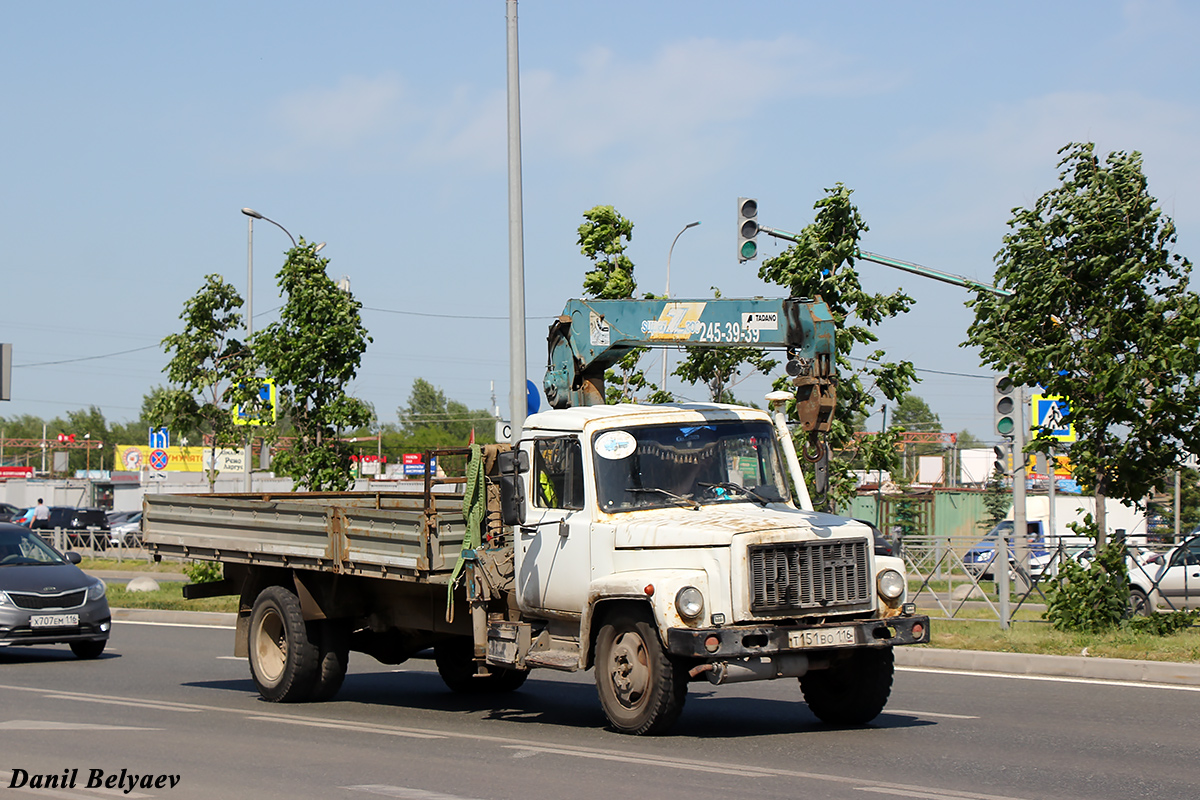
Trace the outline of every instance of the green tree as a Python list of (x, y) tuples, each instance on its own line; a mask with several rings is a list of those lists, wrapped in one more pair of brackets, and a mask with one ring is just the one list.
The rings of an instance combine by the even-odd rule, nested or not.
[(205, 472), (212, 492), (217, 477), (215, 451), (219, 448), (235, 445), (243, 435), (234, 422), (233, 408), (245, 399), (255, 368), (254, 355), (234, 334), (242, 328), (242, 299), (234, 287), (215, 274), (209, 274), (198, 293), (185, 302), (180, 318), (185, 325), (182, 331), (163, 338), (162, 345), (171, 358), (163, 371), (168, 375), (169, 387), (153, 394), (144, 412), (153, 426), (166, 426), (177, 431), (193, 430), (210, 436), (210, 468)]
[[(792, 297), (820, 297), (828, 306), (836, 326), (837, 374), (837, 404), (828, 443), (838, 457), (838, 462), (830, 465), (830, 486), (825, 505), (833, 508), (848, 502), (855, 492), (856, 481), (850, 469), (893, 469), (896, 463), (895, 431), (855, 439), (855, 422), (870, 416), (880, 397), (894, 401), (904, 394), (916, 377), (911, 361), (885, 362), (882, 348), (868, 352), (861, 368), (855, 369), (849, 357), (855, 346), (872, 346), (879, 338), (870, 329), (908, 310), (914, 300), (899, 290), (890, 294), (873, 294), (864, 290), (855, 267), (861, 235), (869, 230), (851, 199), (852, 190), (838, 183), (815, 203), (816, 218), (781, 255), (763, 262), (758, 277), (786, 288)], [(787, 388), (785, 379), (779, 379), (778, 388)]]
[(464, 403), (448, 398), (442, 390), (424, 379), (416, 378), (413, 383), (407, 404), (397, 409), (400, 426), (398, 432), (407, 446), (414, 450), (442, 447), (466, 446), (473, 430), (478, 443), (488, 443), (494, 440), (495, 419), (487, 410), (472, 410)]
[(256, 334), (253, 347), (268, 375), (276, 383), (280, 410), (294, 430), (294, 445), (276, 455), (273, 464), (275, 471), (295, 478), (297, 486), (313, 490), (344, 490), (353, 484), (350, 457), (353, 449), (339, 438), (342, 432), (367, 426), (373, 417), (370, 406), (348, 394), (345, 387), (356, 377), (362, 356), (371, 340), (360, 318), (361, 303), (347, 291), (343, 291), (325, 274), (329, 260), (318, 256), (314, 245), (301, 238), (299, 244), (287, 252), (287, 260), (277, 275), (278, 284), (286, 299), (278, 321)]
[[(582, 214), (586, 221), (578, 227), (578, 241), (582, 254), (593, 262), (593, 268), (584, 275), (583, 288), (585, 294), (598, 299), (623, 299), (633, 297), (637, 285), (633, 276), (634, 264), (625, 252), (632, 235), (633, 223), (624, 217), (612, 206), (595, 206)], [(648, 380), (638, 364), (649, 348), (634, 348), (619, 360), (615, 368), (605, 372), (605, 403), (638, 402), (639, 394), (648, 390), (650, 402), (666, 402), (671, 398)]]
[[(996, 285), (1012, 292), (1007, 298), (981, 293), (967, 304), (976, 312), (966, 343), (979, 347), (984, 363), (1009, 374), (1017, 385), (1041, 385), (1045, 394), (1067, 396), (1077, 437), (1070, 454), (1077, 479), (1096, 493), (1098, 547), (1105, 545), (1104, 497), (1116, 497), (1129, 504), (1140, 504), (1153, 488), (1161, 487), (1186, 452), (1200, 452), (1200, 301), (1188, 288), (1192, 264), (1174, 252), (1176, 227), (1150, 196), (1139, 153), (1112, 152), (1102, 163), (1091, 144), (1071, 143), (1060, 150), (1060, 186), (1042, 195), (1030, 209), (1016, 208), (996, 260)], [(1026, 449), (1045, 452), (1056, 443), (1048, 431), (1039, 430)]]

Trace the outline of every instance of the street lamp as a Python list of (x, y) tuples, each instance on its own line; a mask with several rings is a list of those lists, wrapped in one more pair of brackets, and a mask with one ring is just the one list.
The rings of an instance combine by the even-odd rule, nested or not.
[[(699, 225), (701, 221), (696, 221), (687, 224), (676, 234), (669, 249), (667, 262), (666, 275), (665, 296), (668, 300), (670, 296), (670, 268), (673, 251), (675, 244), (683, 233), (688, 229)], [(667, 375), (667, 369), (668, 351), (665, 347), (663, 351), (662, 376), (660, 390), (665, 391)]]
[[(284, 232), (292, 243), (293, 247), (297, 246), (296, 241), (289, 231), (277, 222), (268, 218), (251, 208), (242, 208), (241, 212), (248, 217), (248, 268), (246, 306), (246, 335), (248, 344), (253, 332), (253, 221), (257, 219), (269, 222)], [(244, 489), (248, 493), (252, 490), (251, 455), (251, 438), (248, 434), (244, 451)]]

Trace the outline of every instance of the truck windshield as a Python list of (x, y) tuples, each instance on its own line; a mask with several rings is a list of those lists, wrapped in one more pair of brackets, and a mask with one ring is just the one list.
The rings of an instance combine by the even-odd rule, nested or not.
[(787, 501), (791, 498), (776, 447), (773, 428), (766, 422), (723, 421), (688, 424), (641, 426), (601, 432), (592, 437), (598, 497), (601, 509), (608, 513), (673, 506), (694, 508), (716, 503), (766, 503)]

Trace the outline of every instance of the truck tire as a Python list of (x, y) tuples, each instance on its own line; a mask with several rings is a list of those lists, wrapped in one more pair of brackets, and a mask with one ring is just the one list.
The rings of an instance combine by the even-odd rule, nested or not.
[(855, 652), (848, 659), (837, 661), (829, 668), (810, 672), (799, 678), (802, 693), (809, 708), (820, 720), (831, 725), (863, 725), (876, 718), (886, 705), (892, 685), (894, 672), (894, 654), (890, 647), (874, 649), (866, 649)]
[(1134, 587), (1130, 589), (1129, 608), (1129, 612), (1130, 616), (1148, 616), (1150, 612), (1150, 604), (1148, 596), (1146, 592), (1139, 588)]
[(349, 652), (349, 630), (344, 622), (333, 620), (327, 620), (309, 624), (309, 633), (318, 632), (318, 670), (317, 679), (311, 695), (311, 701), (321, 702), (333, 699), (341, 688), (347, 671)]
[(303, 702), (310, 699), (317, 684), (319, 673), (319, 649), (309, 637), (308, 627), (303, 619), (299, 600), (294, 593), (281, 586), (269, 586), (260, 593), (254, 603), (249, 629), (249, 660), (252, 677), (262, 698), (272, 702)]
[(674, 663), (663, 647), (653, 624), (644, 617), (621, 613), (607, 620), (598, 633), (596, 645), (596, 684), (602, 707), (610, 723), (618, 732), (636, 735), (663, 733), (674, 723), (682, 711), (687, 691), (687, 674)]
[(455, 692), (469, 694), (498, 693), (514, 691), (522, 686), (529, 674), (529, 670), (515, 670), (488, 665), (489, 675), (479, 675), (474, 657), (472, 640), (465, 637), (458, 637), (434, 644), (435, 662), (440, 676), (447, 687)]

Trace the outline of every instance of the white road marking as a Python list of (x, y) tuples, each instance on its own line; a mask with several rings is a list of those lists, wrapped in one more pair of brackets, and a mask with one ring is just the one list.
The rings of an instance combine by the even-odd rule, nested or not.
[(978, 719), (981, 717), (974, 715), (964, 715), (923, 711), (903, 710), (888, 707), (884, 709), (884, 714), (889, 714), (908, 715), (922, 717), (930, 717), (950, 719), (962, 719), (966, 720), (973, 719)]
[(1098, 685), (1115, 687), (1161, 689), (1191, 692), (1200, 692), (1200, 686), (1180, 684), (1169, 684), (1064, 676), (1050, 676), (940, 668), (910, 667), (897, 667), (896, 671), (931, 674), (956, 675), (1047, 682), (1056, 682), (1089, 685)]
[(198, 713), (205, 709), (195, 708), (180, 707), (174, 704), (164, 704), (151, 701), (131, 700), (125, 700), (117, 699), (54, 693), (44, 695), (49, 699), (60, 699), (75, 702), (88, 702), (100, 704), (125, 706), (191, 713)]
[(969, 793), (948, 792), (936, 790), (906, 789), (898, 789), (879, 786), (875, 787), (854, 787), (859, 791), (863, 791), (912, 798), (919, 798), (923, 800), (971, 800), (986, 796)]
[(716, 773), (749, 777), (772, 777), (774, 772), (738, 766), (714, 764), (666, 758), (657, 758), (618, 752), (544, 746), (518, 745), (500, 745), (507, 749), (514, 749), (522, 752), (522, 757), (527, 757), (530, 753), (563, 755), (594, 759), (672, 768), (692, 771)]
[(139, 731), (157, 731), (162, 729), (156, 728), (99, 724), (59, 722), (40, 720), (11, 720), (0, 723), (0, 730), (27, 731), (64, 731), (68, 730), (77, 731), (116, 731), (120, 730)]
[(275, 716), (250, 716), (251, 720), (290, 724), (309, 727), (328, 728), (342, 730), (349, 730), (367, 733), (379, 733), (410, 738), (435, 739), (446, 738), (442, 735), (428, 732), (419, 732), (398, 728), (385, 728), (374, 726), (359, 725), (327, 720), (316, 720), (309, 718), (290, 718)]
[(115, 619), (113, 622), (114, 626), (135, 625), (166, 627), (191, 628), (229, 630), (234, 630), (236, 625), (222, 624), (207, 624), (166, 622), (139, 620)]
[(431, 791), (411, 788), (387, 785), (357, 785), (341, 787), (345, 789), (364, 792), (407, 800), (473, 800), (468, 798)]

